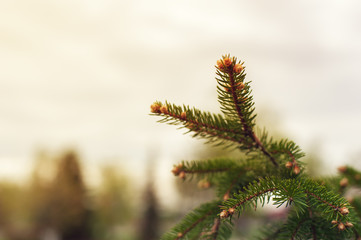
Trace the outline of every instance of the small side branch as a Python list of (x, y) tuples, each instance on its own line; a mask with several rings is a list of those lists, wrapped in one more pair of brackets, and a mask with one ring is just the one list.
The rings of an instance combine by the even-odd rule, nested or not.
[(215, 218), (214, 223), (211, 230), (211, 236), (212, 238), (210, 239), (215, 240), (216, 240), (219, 232), (219, 229), (221, 222), (220, 218), (216, 217), (218, 218)]
[(276, 150), (271, 152), (274, 153), (284, 153), (288, 155), (291, 159), (292, 160), (291, 164), (292, 162), (292, 167), (296, 167), (297, 165), (297, 169), (298, 167), (299, 169), (298, 164), (294, 155), (291, 151), (284, 149), (282, 150)]
[(313, 240), (317, 240), (316, 228), (315, 227), (314, 222), (312, 209), (311, 209), (309, 201), (309, 196), (307, 199), (308, 210), (309, 216), (311, 220), (311, 231), (313, 239)]
[(186, 173), (193, 174), (205, 174), (210, 173), (225, 172), (231, 170), (228, 168), (221, 168), (217, 169), (203, 170), (188, 170), (184, 169), (183, 171)]
[(273, 166), (274, 164), (277, 168), (279, 165), (274, 158), (265, 148), (259, 139), (255, 134), (256, 133), (252, 132), (252, 138), (255, 142), (257, 147), (260, 148), (260, 149), (270, 160), (273, 164)]
[(177, 237), (173, 240), (178, 240), (182, 238), (190, 231), (194, 228), (200, 223), (206, 219), (213, 211), (208, 211), (210, 212), (207, 212), (204, 216), (200, 218), (196, 221), (189, 227), (183, 231), (178, 233)]
[[(347, 209), (346, 207), (340, 207), (332, 204), (323, 199), (319, 196), (318, 196), (315, 194), (307, 190), (305, 190), (305, 194), (306, 193), (311, 196), (322, 202), (327, 205), (334, 209), (335, 211), (339, 211), (342, 215), (346, 215), (344, 211), (343, 213), (342, 210), (346, 208)], [(347, 213), (348, 215), (348, 212)]]
[[(179, 114), (171, 112), (167, 109), (166, 105), (162, 105), (164, 111), (157, 111), (153, 112), (154, 114), (164, 116), (165, 118), (159, 122), (165, 122), (170, 121), (170, 118), (177, 122), (182, 124), (191, 131), (195, 132), (201, 136), (204, 134), (209, 136), (214, 139), (218, 138), (222, 139), (239, 144), (244, 143), (244, 138), (242, 135), (242, 133), (233, 129), (229, 129), (204, 122), (199, 121), (195, 119), (188, 119), (186, 114)], [(237, 138), (233, 136), (238, 136)]]
[(230, 195), (230, 193), (233, 187), (242, 173), (243, 172), (239, 172), (236, 177), (231, 183), (231, 184), (224, 195), (223, 196), (223, 200), (225, 201), (229, 199)]
[(277, 189), (276, 187), (271, 187), (273, 188), (266, 189), (262, 191), (260, 191), (247, 197), (240, 201), (236, 204), (234, 205), (230, 208), (227, 209), (229, 210), (224, 210), (220, 213), (220, 217), (222, 218), (226, 218), (229, 216), (234, 214), (236, 208), (240, 206), (245, 204), (245, 203), (250, 201), (255, 198), (269, 192), (271, 192)]
[(291, 237), (291, 240), (295, 240), (296, 235), (299, 229), (305, 220), (304, 218), (303, 220), (298, 223), (296, 228), (293, 233)]
[(181, 117), (183, 116), (172, 113), (165, 113), (165, 115), (168, 115), (178, 120), (183, 122), (192, 124), (196, 126), (203, 127), (215, 130), (217, 131), (230, 133), (235, 134), (240, 134), (240, 132), (234, 131), (236, 130), (228, 129), (223, 128), (208, 124), (204, 123), (194, 120), (186, 119), (186, 117)]

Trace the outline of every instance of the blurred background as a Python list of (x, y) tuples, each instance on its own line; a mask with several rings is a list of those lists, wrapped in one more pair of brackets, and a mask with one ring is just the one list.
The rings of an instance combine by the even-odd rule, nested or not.
[(149, 116), (149, 107), (156, 100), (190, 105), (207, 111), (218, 112), (214, 63), (224, 54), (230, 53), (246, 63), (248, 80), (252, 80), (253, 92), (259, 116), (257, 122), (275, 135), (288, 137), (301, 146), (308, 156), (318, 160), (313, 169), (317, 174), (334, 174), (337, 166), (347, 164), (358, 165), (361, 159), (361, 21), (361, 3), (357, 1), (310, 1), (265, 1), (226, 1), (106, 0), (11, 0), (0, 0), (0, 240), (27, 239), (57, 240), (64, 239), (159, 239), (159, 235), (171, 227), (182, 215), (197, 204), (210, 198), (212, 194), (206, 190), (189, 192), (176, 181), (170, 172), (172, 165), (183, 160), (199, 159), (221, 151), (209, 152), (210, 146), (204, 146), (202, 141), (184, 135), (174, 127), (157, 123), (157, 118)]

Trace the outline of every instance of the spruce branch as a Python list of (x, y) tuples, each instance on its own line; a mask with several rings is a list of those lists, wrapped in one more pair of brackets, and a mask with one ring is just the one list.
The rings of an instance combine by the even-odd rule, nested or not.
[(267, 201), (268, 203), (273, 195), (274, 204), (279, 207), (286, 203), (286, 206), (293, 204), (297, 213), (305, 212), (305, 208), (312, 207), (322, 210), (323, 215), (330, 221), (333, 219), (341, 220), (344, 222), (349, 220), (348, 215), (350, 206), (344, 198), (328, 190), (314, 181), (306, 179), (286, 179), (264, 178), (251, 184), (243, 191), (236, 194), (231, 198), (224, 202), (221, 208), (223, 210), (220, 214), (220, 218), (226, 218), (233, 215), (236, 212), (241, 212), (248, 206), (257, 206), (257, 201), (261, 201), (262, 205)]
[(201, 237), (202, 235), (202, 239), (215, 240), (216, 240), (219, 232), (219, 229), (221, 225), (221, 221), (219, 217), (216, 217), (210, 231), (208, 232), (202, 232)]
[[(215, 239), (228, 239), (226, 237), (230, 235), (231, 229), (227, 223), (220, 232), (222, 223), (217, 223), (214, 219), (218, 218), (217, 215), (218, 214), (220, 201), (215, 201), (203, 204), (184, 217), (182, 221), (161, 237), (161, 240), (171, 240), (188, 239), (188, 235), (197, 236), (203, 234), (205, 238), (211, 236)], [(199, 234), (194, 230), (198, 229)], [(212, 234), (205, 234), (210, 233)]]
[(304, 220), (298, 221), (298, 222), (296, 226), (296, 227), (292, 233), (291, 240), (295, 240), (296, 235), (300, 229), (302, 225), (305, 221), (307, 219), (302, 219)]
[(292, 169), (293, 173), (297, 176), (301, 171), (299, 159), (303, 157), (305, 155), (301, 150), (294, 142), (287, 139), (283, 139), (277, 142), (271, 139), (267, 141), (267, 145), (269, 145), (270, 152), (278, 159), (282, 159), (283, 156), (286, 155), (287, 162), (285, 164), (286, 168)]
[[(324, 239), (331, 240), (360, 238), (361, 226), (361, 197), (348, 197), (349, 202), (343, 197), (351, 187), (361, 187), (361, 172), (345, 165), (339, 168), (340, 174), (335, 177), (312, 179), (304, 169), (304, 165), (300, 159), (305, 155), (294, 142), (287, 139), (275, 140), (265, 132), (256, 132), (256, 117), (254, 103), (250, 83), (245, 81), (244, 63), (229, 55), (225, 55), (217, 61), (216, 73), (218, 100), (222, 114), (214, 114), (184, 105), (180, 106), (164, 102), (157, 101), (151, 105), (151, 114), (161, 117), (160, 122), (178, 126), (185, 129), (195, 137), (203, 138), (209, 143), (226, 147), (236, 147), (244, 153), (239, 159), (220, 158), (197, 161), (184, 161), (173, 167), (172, 173), (182, 179), (200, 178), (199, 187), (206, 188), (214, 186), (216, 190), (216, 195), (219, 200), (203, 204), (184, 217), (182, 221), (161, 238), (166, 240), (183, 239), (194, 239), (225, 240), (230, 237), (232, 230), (231, 225), (234, 214), (242, 214), (245, 209), (256, 208), (272, 201), (277, 207), (284, 206), (288, 209), (288, 218), (278, 222), (271, 230), (265, 231), (262, 239)], [(231, 221), (221, 221), (227, 219)]]
[[(240, 124), (242, 130), (247, 138), (248, 137), (253, 144), (253, 148), (260, 149), (277, 168), (278, 164), (274, 158), (264, 146), (254, 132), (253, 128), (255, 124), (255, 120), (256, 114), (254, 114), (254, 104), (250, 89), (249, 82), (244, 83), (245, 76), (243, 64), (239, 60), (238, 64), (236, 58), (232, 58), (228, 55), (222, 57), (222, 59), (217, 61), (217, 70), (216, 72), (218, 76), (217, 81), (220, 87), (217, 87), (219, 95), (219, 101), (222, 105), (221, 109), (224, 114)], [(249, 148), (249, 145), (245, 146)]]
[(225, 201), (229, 199), (230, 195), (231, 192), (234, 186), (239, 179), (241, 174), (243, 173), (241, 172), (240, 171), (237, 175), (232, 181), (226, 192), (224, 194), (222, 198)]
[[(214, 159), (211, 159), (203, 161), (197, 161), (183, 162), (173, 167), (172, 171), (175, 176), (179, 176), (181, 173), (188, 175), (188, 174), (200, 176), (222, 173), (232, 170), (241, 170), (242, 166), (237, 162), (233, 160), (225, 158), (218, 158)], [(181, 178), (185, 178), (185, 175), (184, 177)]]
[(307, 198), (308, 211), (309, 217), (311, 220), (311, 224), (310, 231), (312, 234), (313, 240), (317, 240), (316, 228), (315, 227), (313, 215), (314, 215), (311, 207), (310, 206), (309, 202), (309, 198)]
[(263, 229), (257, 239), (262, 240), (272, 240), (270, 239), (278, 240), (301, 239), (320, 239), (329, 240), (350, 239), (354, 239), (351, 237), (356, 236), (354, 227), (346, 227), (343, 223), (344, 229), (340, 230), (337, 223), (335, 224), (325, 220), (320, 214), (321, 213), (313, 209), (312, 212), (312, 217), (310, 217), (309, 212), (305, 212), (301, 215), (299, 215), (293, 210), (289, 211), (288, 218), (286, 222), (280, 223), (276, 223)]
[(163, 118), (157, 122), (172, 124), (170, 125), (182, 125), (183, 128), (187, 128), (188, 132), (194, 132), (193, 137), (199, 137), (207, 139), (209, 143), (219, 143), (215, 145), (219, 145), (225, 142), (221, 140), (224, 140), (234, 143), (238, 144), (242, 142), (244, 138), (243, 133), (231, 127), (232, 123), (219, 114), (212, 114), (208, 112), (203, 112), (195, 108), (190, 108), (187, 106), (179, 106), (165, 102), (164, 104), (158, 101), (151, 105), (151, 112), (155, 115), (162, 116)]

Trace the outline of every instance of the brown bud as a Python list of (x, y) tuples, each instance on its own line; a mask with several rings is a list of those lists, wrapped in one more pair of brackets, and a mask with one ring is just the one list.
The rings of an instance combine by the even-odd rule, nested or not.
[(203, 188), (209, 188), (211, 184), (210, 183), (209, 181), (205, 181), (203, 185)]
[(174, 166), (171, 172), (176, 176), (179, 175), (180, 171), (180, 169), (176, 166)]
[[(235, 88), (237, 90), (242, 90), (244, 88), (244, 84), (242, 82), (238, 84), (237, 85)], [(227, 85), (228, 86), (224, 87), (225, 91), (227, 91), (229, 93), (233, 92), (232, 91), (231, 86)]]
[(239, 90), (242, 90), (245, 86), (243, 82), (240, 82), (237, 86), (238, 91)]
[(154, 113), (160, 113), (160, 109), (161, 107), (158, 103), (154, 103), (149, 107), (151, 108), (151, 112)]
[(186, 175), (187, 174), (183, 171), (182, 170), (179, 174), (179, 178), (184, 179), (185, 179)]
[(347, 227), (353, 227), (354, 225), (350, 222), (346, 222), (344, 225)]
[(220, 214), (220, 218), (222, 219), (228, 217), (228, 212), (225, 210), (223, 210)]
[(183, 119), (186, 119), (186, 112), (182, 112), (180, 116), (182, 120)]
[(178, 239), (179, 238), (183, 237), (183, 233), (179, 232), (177, 235)]
[(232, 215), (235, 211), (235, 209), (233, 208), (229, 208), (228, 211), (228, 213)]
[(229, 58), (227, 57), (223, 59), (223, 62), (226, 67), (228, 67), (232, 65), (232, 60)]
[(293, 164), (291, 161), (288, 161), (285, 165), (286, 168), (292, 168)]
[(210, 186), (210, 182), (206, 180), (202, 180), (198, 182), (198, 188), (205, 189), (209, 188)]
[(332, 219), (331, 224), (335, 224), (333, 225), (338, 224), (338, 221), (337, 220), (333, 220)]
[(223, 61), (221, 60), (217, 60), (217, 65), (219, 69), (223, 69), (224, 68)]
[(223, 197), (224, 202), (225, 201), (229, 199), (229, 193), (226, 193)]
[(297, 176), (300, 172), (300, 168), (296, 165), (293, 170), (293, 171)]
[(168, 114), (168, 111), (167, 106), (164, 105), (160, 107), (160, 112), (164, 114)]
[(243, 66), (240, 64), (235, 64), (233, 68), (233, 70), (235, 73), (239, 73), (243, 70)]
[(342, 231), (345, 230), (345, 226), (342, 222), (338, 224), (338, 229)]
[(342, 173), (345, 173), (347, 169), (347, 167), (345, 166), (340, 166), (339, 168), (338, 166), (338, 171)]
[(339, 183), (341, 187), (346, 187), (347, 186), (349, 182), (347, 178), (345, 177), (346, 178), (342, 178)]
[(247, 101), (248, 98), (246, 97), (239, 96), (238, 99), (238, 101), (242, 103), (243, 102)]
[(343, 207), (339, 209), (339, 210), (342, 215), (346, 215), (349, 214), (349, 209), (347, 207)]

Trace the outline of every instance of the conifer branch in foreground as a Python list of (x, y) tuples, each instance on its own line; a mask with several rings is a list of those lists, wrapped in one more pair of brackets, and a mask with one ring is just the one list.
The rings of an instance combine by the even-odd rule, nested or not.
[(244, 63), (229, 55), (225, 55), (216, 63), (216, 75), (218, 100), (222, 114), (214, 114), (185, 106), (180, 106), (164, 102), (157, 101), (151, 105), (151, 114), (162, 118), (159, 122), (175, 125), (179, 125), (194, 137), (202, 138), (215, 145), (236, 148), (245, 153), (235, 160), (227, 157), (197, 161), (183, 161), (172, 169), (174, 175), (184, 180), (194, 179), (201, 179), (199, 185), (206, 188), (213, 187), (216, 193), (216, 200), (203, 204), (185, 216), (183, 220), (162, 237), (163, 240), (188, 239), (202, 239), (225, 240), (231, 237), (233, 216), (237, 213), (241, 217), (247, 209), (254, 209), (271, 201), (278, 207), (283, 206), (289, 209), (287, 218), (262, 231), (258, 239), (360, 239), (361, 225), (361, 197), (344, 197), (350, 187), (361, 187), (361, 173), (353, 168), (345, 166), (339, 168), (339, 175), (334, 177), (313, 179), (306, 174), (304, 164), (299, 160), (305, 155), (294, 142), (287, 139), (275, 140), (264, 131), (256, 134), (256, 117), (253, 97), (251, 93), (250, 82), (245, 81), (246, 77)]

